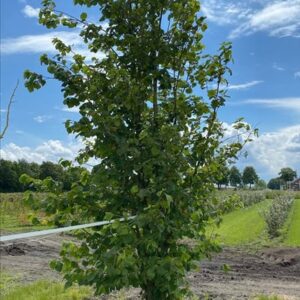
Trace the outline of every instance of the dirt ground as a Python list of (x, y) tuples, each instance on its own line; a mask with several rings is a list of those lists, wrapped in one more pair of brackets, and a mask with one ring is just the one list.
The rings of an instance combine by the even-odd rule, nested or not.
[[(291, 299), (295, 300), (300, 299), (300, 248), (282, 248), (264, 249), (254, 254), (241, 249), (231, 248), (225, 248), (222, 253), (215, 255), (211, 261), (202, 261), (200, 264), (200, 270), (196, 272), (191, 272), (187, 275), (193, 291), (202, 298), (209, 299), (252, 299), (255, 295), (262, 294), (274, 294), (284, 296), (284, 299)], [(17, 274), (21, 283), (27, 283), (44, 278), (57, 280), (59, 275), (49, 268), (49, 261), (58, 257), (61, 243), (66, 237), (59, 235), (53, 235), (40, 238), (29, 239), (18, 242), (6, 242), (0, 244), (1, 265), (1, 269), (13, 274)], [(139, 299), (138, 295), (139, 291), (137, 289), (126, 291), (127, 299)], [(226, 273), (221, 269), (224, 264), (230, 265), (230, 270)], [(105, 297), (93, 299), (109, 299)]]

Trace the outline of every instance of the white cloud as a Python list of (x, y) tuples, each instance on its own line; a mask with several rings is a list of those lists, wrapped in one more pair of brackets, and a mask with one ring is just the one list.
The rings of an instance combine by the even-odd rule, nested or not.
[(296, 78), (300, 78), (300, 71), (298, 71), (294, 73), (294, 77)]
[[(298, 125), (292, 126), (269, 132), (265, 132), (259, 135), (259, 137), (254, 137), (252, 142), (248, 143), (243, 150), (247, 151), (248, 155), (245, 159), (242, 155), (237, 163), (241, 169), (248, 165), (254, 166), (260, 176), (264, 179), (269, 179), (273, 177), (277, 177), (281, 168), (286, 167), (291, 167), (300, 171), (300, 124)], [(223, 126), (226, 130), (225, 141), (233, 142), (239, 135), (243, 141), (246, 135), (235, 129), (230, 125), (225, 123)], [(298, 110), (300, 113), (300, 105), (298, 105)]]
[[(262, 133), (259, 137), (254, 137), (252, 142), (248, 143), (243, 150), (248, 152), (247, 158), (240, 157), (239, 161), (237, 163), (240, 168), (250, 165), (254, 166), (258, 173), (262, 178), (267, 179), (278, 176), (280, 169), (284, 167), (291, 167), (300, 171), (300, 124), (280, 129), (275, 131)], [(234, 129), (233, 126), (227, 123), (223, 123), (223, 128), (226, 129), (224, 138), (225, 142), (232, 142), (239, 136), (243, 141), (247, 136), (244, 131)]]
[(58, 31), (56, 32), (52, 32), (44, 34), (36, 35), (28, 35), (22, 36), (15, 38), (6, 38), (1, 41), (1, 50), (2, 54), (30, 53), (37, 53), (46, 52), (53, 53), (57, 52), (57, 51), (51, 41), (55, 38), (61, 39), (64, 43), (73, 45), (78, 46), (82, 44), (82, 40), (81, 39), (76, 32)]
[(4, 113), (8, 111), (5, 109), (0, 109), (0, 113)]
[(90, 52), (80, 36), (78, 31), (56, 31), (43, 34), (35, 35), (26, 35), (15, 38), (6, 38), (1, 40), (1, 51), (2, 55), (16, 54), (23, 53), (58, 53), (51, 41), (55, 38), (62, 40), (66, 45), (71, 45), (74, 52), (86, 56), (87, 61), (93, 57), (100, 58), (98, 59), (104, 58), (104, 54), (100, 52), (95, 54)]
[(16, 161), (20, 159), (24, 159), (30, 162), (34, 162), (41, 163), (44, 161), (50, 161), (57, 162), (61, 158), (73, 160), (78, 153), (78, 152), (82, 147), (82, 142), (78, 141), (68, 143), (64, 143), (58, 140), (49, 140), (34, 148), (30, 147), (25, 147), (19, 146), (13, 143), (10, 143), (4, 146), (0, 150), (0, 155), (3, 159)]
[(229, 84), (227, 88), (227, 89), (232, 90), (240, 90), (249, 88), (259, 84), (263, 83), (263, 81), (253, 80), (255, 81), (248, 82), (241, 84), (237, 84), (233, 85)]
[(23, 9), (22, 11), (25, 16), (31, 18), (37, 18), (39, 15), (40, 9), (38, 8), (33, 8), (32, 6), (28, 5), (26, 5)]
[(235, 1), (231, 0), (204, 0), (202, 6), (203, 13), (207, 16), (209, 20), (220, 25), (234, 25), (237, 27), (231, 31), (229, 38), (233, 39), (241, 36), (248, 35), (261, 31), (267, 33), (271, 36), (282, 37), (292, 36), (293, 37), (300, 37), (300, 0), (286, 0), (282, 1), (274, 0), (268, 0), (264, 1), (254, 0)]
[(259, 10), (253, 12), (252, 14), (248, 15), (244, 22), (231, 32), (230, 37), (234, 38), (238, 37), (242, 35), (249, 35), (255, 32), (262, 31), (267, 32), (271, 36), (284, 37), (291, 36), (296, 37), (300, 37), (300, 0), (287, 0), (285, 1), (269, 1), (266, 6)]
[[(80, 150), (84, 148), (84, 142), (80, 139), (74, 139), (71, 134), (68, 139), (70, 141), (65, 142), (58, 140), (50, 140), (46, 141), (35, 147), (21, 146), (11, 143), (7, 144), (0, 149), (0, 157), (6, 160), (17, 161), (23, 159), (29, 162), (35, 162), (40, 164), (44, 161), (48, 161), (57, 162), (61, 159), (65, 159), (70, 160), (76, 163), (75, 160)], [(88, 169), (92, 170), (92, 167), (100, 163), (100, 160), (94, 159), (96, 158), (91, 158), (84, 166)], [(85, 143), (93, 143), (92, 139), (88, 139), (90, 140)], [(24, 133), (23, 131), (20, 131), (20, 135)]]
[(39, 115), (41, 116), (37, 116), (33, 118), (34, 120), (35, 121), (39, 123), (43, 123), (51, 119), (53, 117), (49, 115)]
[(261, 134), (261, 136), (247, 146), (247, 150), (249, 154), (249, 158), (255, 165), (259, 169), (267, 175), (265, 176), (273, 177), (277, 176), (281, 168), (288, 166), (299, 170), (300, 166), (300, 125), (296, 125), (290, 127), (284, 128), (277, 131), (265, 133)]
[(278, 71), (285, 71), (285, 68), (284, 68), (276, 63), (274, 63), (272, 67), (274, 67), (272, 68)]
[(74, 107), (70, 108), (66, 107), (61, 108), (61, 110), (65, 112), (75, 113), (79, 113), (79, 107)]
[(245, 6), (245, 2), (239, 1), (234, 1), (236, 2), (231, 1), (209, 0), (205, 0), (202, 4), (202, 10), (205, 16), (211, 21), (216, 23), (220, 25), (232, 24), (233, 23), (238, 23), (238, 21), (243, 19), (247, 17), (251, 10)]
[(288, 109), (293, 111), (300, 112), (300, 97), (295, 97), (293, 98), (283, 98), (263, 99), (248, 99), (238, 103), (241, 104), (249, 104), (260, 105), (272, 108), (279, 108)]

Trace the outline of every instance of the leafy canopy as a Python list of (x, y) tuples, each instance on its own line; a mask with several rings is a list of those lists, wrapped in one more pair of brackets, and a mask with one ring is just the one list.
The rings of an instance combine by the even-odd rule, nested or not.
[(258, 178), (258, 176), (253, 166), (247, 166), (243, 171), (242, 178), (243, 182), (245, 185), (250, 184), (250, 188), (251, 186), (251, 185), (257, 182)]
[(232, 166), (229, 173), (229, 181), (232, 186), (237, 186), (241, 184), (242, 180), (242, 176), (239, 170), (236, 166)]
[(279, 176), (279, 178), (283, 180), (284, 182), (293, 181), (297, 176), (297, 172), (292, 169), (288, 167), (284, 168), (283, 167), (279, 173), (280, 178)]
[[(56, 38), (53, 42), (58, 52), (56, 56), (41, 55), (41, 62), (61, 85), (65, 104), (69, 107), (79, 107), (80, 120), (66, 122), (67, 131), (81, 137), (86, 144), (78, 157), (80, 164), (91, 158), (98, 158), (99, 164), (93, 173), (82, 172), (80, 180), (73, 183), (71, 191), (62, 194), (59, 183), (49, 180), (37, 182), (41, 189), (50, 191), (46, 200), (40, 203), (48, 214), (55, 213), (56, 220), (63, 224), (94, 220), (113, 219), (135, 215), (136, 219), (119, 222), (91, 231), (77, 234), (83, 244), (68, 244), (62, 249), (62, 260), (51, 265), (63, 273), (68, 284), (76, 283), (94, 286), (97, 294), (105, 294), (115, 289), (131, 286), (141, 287), (144, 299), (181, 299), (189, 293), (185, 273), (195, 267), (195, 261), (217, 248), (205, 235), (205, 226), (215, 215), (216, 200), (210, 196), (220, 168), (229, 159), (235, 158), (246, 140), (222, 145), (223, 128), (217, 117), (218, 110), (224, 105), (227, 96), (223, 86), (227, 84), (226, 77), (230, 72), (228, 65), (232, 60), (231, 43), (223, 43), (216, 55), (204, 54), (203, 36), (207, 26), (200, 12), (199, 0), (138, 0), (134, 1), (114, 0), (74, 0), (75, 5), (99, 8), (99, 19), (94, 23), (88, 21), (88, 8), (77, 18), (58, 11), (53, 0), (44, 0), (39, 19), (40, 23), (51, 29), (63, 26), (80, 29), (79, 34), (90, 53), (89, 58), (74, 52), (71, 46)], [(46, 84), (45, 76), (30, 71), (25, 71), (26, 85), (30, 92)], [(240, 130), (251, 131), (250, 127), (240, 119), (232, 126)], [(183, 243), (183, 238), (196, 239), (192, 246)], [(24, 176), (23, 181), (33, 181)]]

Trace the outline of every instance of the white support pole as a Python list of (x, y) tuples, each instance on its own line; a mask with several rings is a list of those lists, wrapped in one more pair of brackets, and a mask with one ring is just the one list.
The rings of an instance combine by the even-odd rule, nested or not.
[(0, 242), (10, 241), (15, 240), (27, 238), (36, 237), (46, 235), (53, 234), (75, 230), (105, 225), (110, 224), (116, 221), (121, 221), (130, 220), (135, 218), (135, 216), (130, 217), (126, 218), (121, 218), (117, 220), (105, 221), (96, 222), (87, 224), (71, 226), (59, 228), (44, 230), (37, 231), (24, 233), (14, 234), (4, 236), (0, 236)]

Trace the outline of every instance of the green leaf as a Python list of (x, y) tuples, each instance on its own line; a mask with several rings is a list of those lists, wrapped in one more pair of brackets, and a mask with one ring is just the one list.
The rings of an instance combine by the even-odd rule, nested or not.
[(30, 176), (26, 174), (22, 174), (19, 179), (19, 182), (23, 184), (29, 184), (33, 182), (33, 180)]
[(81, 13), (80, 17), (81, 21), (84, 21), (82, 22), (86, 21), (87, 17), (87, 13), (83, 12), (84, 13)]
[(223, 264), (222, 266), (222, 270), (226, 273), (228, 273), (231, 269), (231, 267), (227, 264)]
[(217, 90), (215, 89), (210, 89), (212, 90), (208, 90), (208, 97), (210, 98), (214, 98), (217, 94)]
[(109, 212), (106, 212), (105, 215), (104, 220), (105, 220), (109, 221), (113, 219), (114, 214)]
[(139, 189), (137, 185), (133, 185), (130, 191), (131, 191), (132, 194), (134, 194), (138, 193)]
[(63, 265), (60, 261), (56, 260), (52, 260), (49, 265), (50, 265), (51, 268), (58, 272), (61, 272), (63, 267)]

